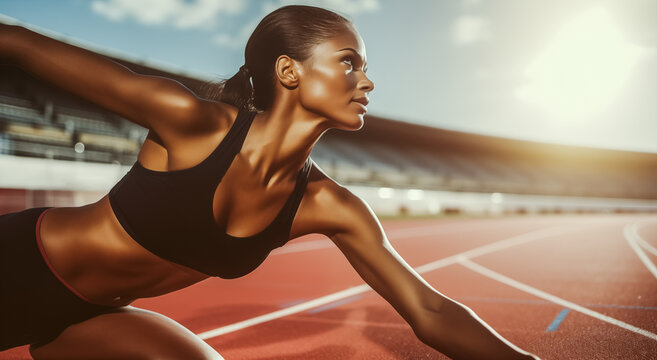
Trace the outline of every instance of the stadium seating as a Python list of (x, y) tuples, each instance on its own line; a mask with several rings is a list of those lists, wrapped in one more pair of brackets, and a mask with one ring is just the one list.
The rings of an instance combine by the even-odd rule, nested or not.
[[(559, 146), (461, 133), (405, 123), (368, 115), (365, 127), (359, 132), (329, 131), (316, 144), (311, 154), (316, 163), (331, 177), (343, 184), (467, 192), (581, 196), (619, 198), (657, 199), (657, 155), (607, 150)], [(0, 67), (0, 73), (6, 81), (0, 84), (0, 154), (132, 166), (146, 135), (146, 129), (92, 105), (72, 95), (46, 85), (13, 68)], [(123, 61), (137, 70), (173, 77), (192, 88), (198, 88), (202, 81)]]

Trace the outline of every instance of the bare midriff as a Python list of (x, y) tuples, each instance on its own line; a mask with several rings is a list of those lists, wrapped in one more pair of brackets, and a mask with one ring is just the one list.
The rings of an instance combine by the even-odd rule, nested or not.
[(158, 257), (141, 246), (128, 235), (115, 217), (107, 196), (95, 203), (79, 207), (66, 207), (52, 208), (42, 217), (40, 225), (40, 236), (43, 255), (54, 273), (65, 285), (84, 300), (95, 304), (113, 306), (127, 305), (139, 298), (157, 296), (183, 288), (205, 279), (209, 276)]

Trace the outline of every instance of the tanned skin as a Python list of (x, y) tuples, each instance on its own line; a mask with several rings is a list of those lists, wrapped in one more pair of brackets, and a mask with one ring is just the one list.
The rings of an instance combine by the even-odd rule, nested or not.
[[(128, 235), (116, 218), (106, 197), (86, 206), (53, 208), (43, 216), (40, 234), (46, 254), (54, 269), (69, 284), (93, 303), (118, 307), (115, 312), (101, 315), (68, 327), (51, 343), (29, 349), (35, 359), (112, 357), (222, 359), (217, 352), (188, 330), (165, 316), (128, 305), (138, 298), (162, 295), (199, 282), (209, 276), (160, 258), (143, 248)], [(282, 54), (275, 63), (276, 86), (273, 107), (256, 115), (242, 148), (216, 190), (213, 200), (213, 211), (218, 228), (231, 235), (243, 237), (258, 233), (273, 221), (294, 187), (297, 175), (318, 139), (330, 127), (354, 132), (362, 127), (367, 108), (360, 103), (375, 86), (367, 76), (366, 51), (362, 38), (353, 26), (346, 26), (343, 32), (314, 47), (311, 59), (301, 62)], [(190, 168), (205, 159), (225, 136), (235, 120), (238, 110), (233, 105), (201, 99), (178, 82), (166, 78), (140, 75), (95, 53), (54, 40), (17, 26), (0, 25), (0, 61), (14, 65), (148, 129), (149, 133), (137, 159), (146, 168), (160, 172)], [(504, 339), (466, 307), (441, 294), (418, 275), (391, 246), (376, 216), (365, 202), (329, 177), (314, 162), (309, 181), (292, 226), (290, 240), (313, 232), (323, 234), (334, 242), (361, 277), (405, 319), (422, 342), (455, 359), (538, 359)]]

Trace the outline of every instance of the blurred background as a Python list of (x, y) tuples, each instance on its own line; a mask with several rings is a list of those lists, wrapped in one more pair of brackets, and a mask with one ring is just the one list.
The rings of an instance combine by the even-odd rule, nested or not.
[[(100, 53), (140, 73), (172, 77), (196, 91), (207, 81), (231, 77), (244, 62), (243, 52), (248, 36), (265, 14), (285, 4), (310, 4), (338, 11), (354, 21), (365, 42), (369, 76), (376, 84), (362, 130), (355, 132), (328, 130), (310, 156), (328, 175), (365, 199), (379, 216), (432, 216), (462, 214), (495, 215), (513, 214), (657, 212), (657, 30), (655, 1), (554, 1), (462, 0), (458, 1), (324, 0), (315, 1), (161, 0), (84, 0), (38, 1), (0, 0), (0, 22), (20, 24), (52, 37)], [(0, 66), (0, 214), (37, 206), (78, 206), (100, 200), (134, 163), (147, 130), (10, 66)]]

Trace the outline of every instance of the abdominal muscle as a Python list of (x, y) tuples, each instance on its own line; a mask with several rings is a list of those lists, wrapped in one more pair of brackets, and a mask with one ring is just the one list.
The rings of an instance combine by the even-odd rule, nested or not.
[(209, 276), (158, 257), (141, 246), (128, 235), (116, 218), (110, 205), (108, 197), (104, 196), (100, 201), (85, 206), (52, 208), (44, 215), (41, 221), (40, 235), (44, 253), (53, 270), (64, 282), (91, 302), (99, 305), (118, 306), (127, 305), (139, 298), (157, 296), (183, 288), (205, 279)]

